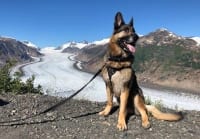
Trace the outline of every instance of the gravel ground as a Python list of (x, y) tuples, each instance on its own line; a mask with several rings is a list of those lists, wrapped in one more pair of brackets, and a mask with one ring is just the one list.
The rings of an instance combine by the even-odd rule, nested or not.
[[(176, 122), (170, 122), (157, 120), (150, 116), (151, 128), (147, 129), (143, 129), (141, 126), (141, 121), (140, 116), (132, 115), (128, 120), (128, 131), (120, 131), (116, 128), (117, 122), (118, 109), (113, 110), (113, 112), (107, 117), (98, 116), (98, 112), (101, 111), (105, 103), (101, 103), (79, 100), (70, 100), (53, 111), (44, 114), (37, 117), (26, 120), (25, 122), (31, 124), (27, 124), (8, 126), (0, 126), (0, 139), (200, 139), (200, 111), (184, 111), (184, 119), (180, 121)], [(56, 97), (41, 95), (35, 95), (31, 94), (25, 95), (17, 95), (17, 96), (9, 94), (5, 95), (0, 95), (0, 122), (10, 120), (22, 118), (38, 113), (44, 110), (62, 99)], [(7, 102), (9, 103), (4, 103), (3, 101)]]

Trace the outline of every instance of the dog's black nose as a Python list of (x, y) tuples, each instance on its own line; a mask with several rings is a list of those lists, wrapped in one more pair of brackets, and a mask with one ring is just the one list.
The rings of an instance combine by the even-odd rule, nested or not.
[(126, 42), (130, 44), (134, 42), (134, 40), (135, 40), (133, 35), (132, 35), (128, 37), (127, 38)]

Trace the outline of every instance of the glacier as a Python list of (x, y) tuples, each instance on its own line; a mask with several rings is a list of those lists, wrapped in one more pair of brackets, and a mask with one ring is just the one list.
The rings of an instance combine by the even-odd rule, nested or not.
[[(88, 82), (94, 75), (88, 73), (82, 72), (73, 67), (74, 61), (69, 59), (72, 58), (72, 54), (66, 53), (61, 53), (61, 50), (55, 50), (52, 48), (47, 48), (40, 50), (44, 55), (39, 62), (32, 63), (25, 66), (23, 65), (22, 71), (24, 72), (24, 76), (22, 78), (23, 82), (29, 78), (33, 75), (35, 76), (35, 80), (34, 85), (41, 85), (45, 94), (55, 96), (63, 97), (67, 97), (73, 93), (78, 90)], [(150, 98), (153, 101), (161, 101), (164, 106), (174, 109), (195, 110), (200, 110), (200, 103), (200, 97), (197, 95), (181, 92), (174, 92), (167, 90), (159, 90), (142, 87), (145, 96)], [(77, 99), (81, 99), (100, 102), (106, 102), (106, 97), (105, 84), (100, 76), (99, 76), (94, 80), (82, 91), (74, 98)], [(79, 65), (80, 67), (80, 62)]]

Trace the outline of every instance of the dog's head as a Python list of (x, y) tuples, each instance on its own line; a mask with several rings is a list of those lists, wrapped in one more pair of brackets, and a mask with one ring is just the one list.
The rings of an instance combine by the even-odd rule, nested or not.
[(119, 12), (118, 12), (115, 17), (114, 26), (114, 30), (113, 35), (116, 39), (119, 46), (125, 51), (129, 53), (135, 53), (136, 49), (135, 48), (136, 43), (139, 37), (138, 36), (135, 31), (134, 27), (133, 26), (133, 19), (132, 17), (129, 23), (130, 24), (125, 24), (122, 14)]

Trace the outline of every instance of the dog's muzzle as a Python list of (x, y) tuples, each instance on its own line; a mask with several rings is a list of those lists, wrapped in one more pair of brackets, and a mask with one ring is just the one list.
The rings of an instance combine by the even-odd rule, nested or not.
[(135, 45), (138, 39), (139, 38), (137, 34), (135, 34), (121, 38), (118, 40), (120, 45), (121, 46), (125, 47), (123, 49), (132, 53), (135, 53), (136, 49), (135, 47), (137, 47)]

